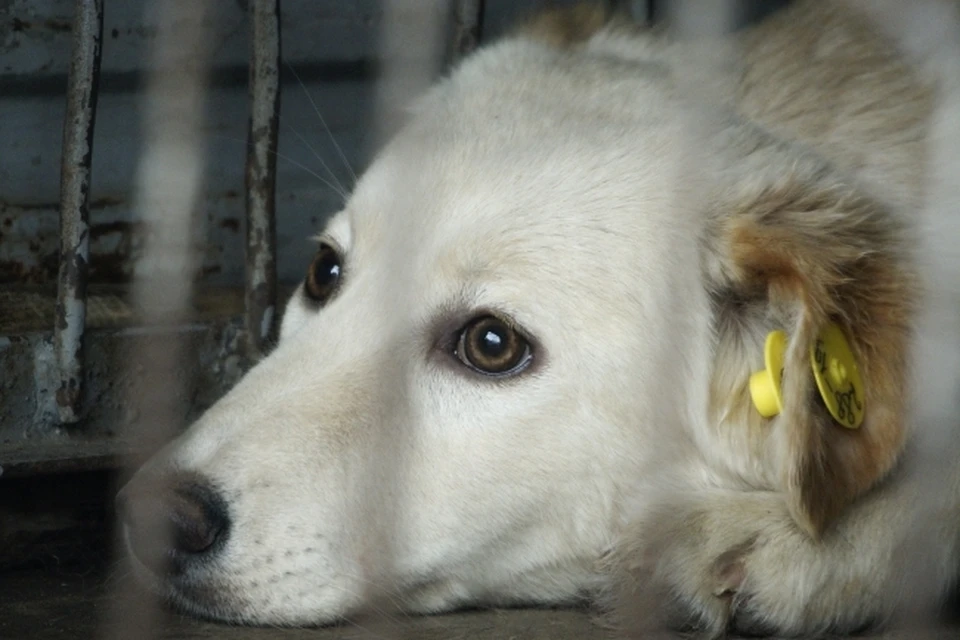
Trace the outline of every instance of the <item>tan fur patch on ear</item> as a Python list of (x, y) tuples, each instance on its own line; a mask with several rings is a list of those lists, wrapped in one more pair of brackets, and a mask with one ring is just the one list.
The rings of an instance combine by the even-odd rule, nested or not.
[[(904, 231), (893, 216), (847, 189), (826, 189), (796, 184), (768, 190), (743, 205), (728, 222), (726, 236), (736, 286), (746, 291), (765, 290), (770, 305), (798, 304), (801, 310), (794, 326), (783, 327), (791, 335), (783, 373), (784, 410), (769, 427), (779, 432), (772, 434), (779, 452), (779, 476), (795, 518), (814, 538), (824, 531), (854, 499), (877, 483), (893, 467), (904, 445), (910, 321), (917, 293), (917, 281), (901, 247)], [(865, 420), (857, 430), (846, 429), (835, 422), (821, 402), (811, 371), (809, 347), (819, 332), (830, 321), (841, 325), (857, 358), (865, 386)], [(739, 402), (750, 403), (749, 394), (740, 394)], [(751, 406), (740, 408), (738, 414), (753, 410)]]
[(559, 48), (571, 48), (584, 43), (611, 21), (613, 13), (604, 2), (584, 2), (562, 7), (550, 7), (539, 12), (521, 26), (519, 33)]

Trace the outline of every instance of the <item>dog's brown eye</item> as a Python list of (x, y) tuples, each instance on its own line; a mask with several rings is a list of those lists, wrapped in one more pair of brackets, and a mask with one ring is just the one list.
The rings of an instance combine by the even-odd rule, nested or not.
[(321, 304), (325, 304), (339, 288), (342, 268), (340, 255), (333, 247), (327, 244), (322, 244), (309, 267), (304, 287), (304, 291), (309, 298)]
[(498, 318), (490, 315), (473, 319), (462, 329), (457, 342), (456, 355), (463, 364), (480, 373), (493, 376), (512, 375), (521, 371), (532, 361), (532, 352), (529, 342), (514, 329)]

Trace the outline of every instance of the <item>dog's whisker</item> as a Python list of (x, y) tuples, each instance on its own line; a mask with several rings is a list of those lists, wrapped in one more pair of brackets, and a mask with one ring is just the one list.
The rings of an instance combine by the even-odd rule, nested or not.
[[(272, 151), (273, 155), (280, 159), (285, 161), (296, 167), (301, 169), (317, 179), (337, 194), (345, 202), (348, 196), (341, 186), (333, 183), (329, 180), (303, 164), (289, 156), (278, 151)], [(232, 141), (249, 146), (248, 142), (232, 136), (211, 133), (209, 137)]]
[(290, 130), (300, 140), (315, 157), (330, 177), (331, 181), (337, 183), (341, 195), (345, 201), (348, 195), (347, 190), (327, 164), (322, 157), (302, 134), (294, 128), (290, 126)]
[[(372, 587), (374, 591), (374, 598), (365, 598), (369, 601), (375, 599), (376, 596), (381, 596), (387, 598), (396, 609), (396, 613), (406, 618), (411, 618), (410, 614), (404, 608), (402, 602), (405, 599), (402, 593), (394, 587), (388, 587), (384, 584), (380, 584), (361, 575), (351, 574), (348, 572), (340, 571), (346, 576)], [(372, 601), (368, 606), (373, 608), (375, 612), (390, 616), (385, 610), (372, 604)], [(354, 591), (339, 585), (341, 590), (352, 595), (359, 595)]]
[(374, 589), (377, 595), (382, 595), (391, 599), (392, 603), (397, 606), (399, 610), (404, 610), (400, 602), (405, 599), (403, 593), (395, 586), (390, 586), (385, 582), (371, 579), (360, 573), (351, 572), (341, 567), (337, 572), (349, 578), (370, 586)]
[(367, 626), (361, 624), (351, 617), (346, 616), (342, 617), (343, 624), (344, 623), (363, 632), (373, 638), (376, 638), (380, 640), (394, 640), (391, 637), (375, 631)]
[(106, 583), (111, 583), (128, 579), (134, 573), (128, 567), (124, 566), (125, 563), (121, 561), (114, 562), (115, 567), (111, 568), (105, 577)]
[(356, 183), (357, 177), (340, 146), (336, 141), (331, 130), (305, 84), (303, 82), (293, 66), (289, 62), (285, 63), (301, 87), (309, 101), (326, 132), (330, 141), (350, 175), (354, 184)]
[[(384, 608), (373, 603), (371, 598), (366, 598), (359, 608), (361, 615), (368, 614), (397, 626), (400, 626), (404, 621), (413, 618), (409, 614), (403, 613), (403, 618), (399, 617), (395, 614)], [(338, 589), (342, 592), (352, 596), (359, 596), (357, 592), (338, 585)], [(350, 621), (351, 617), (344, 617), (344, 621)], [(398, 608), (397, 613), (402, 613)]]

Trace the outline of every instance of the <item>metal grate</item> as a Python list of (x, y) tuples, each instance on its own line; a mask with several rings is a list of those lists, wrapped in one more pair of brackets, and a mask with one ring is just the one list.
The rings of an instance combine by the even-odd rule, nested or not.
[[(91, 404), (103, 401), (115, 383), (97, 379), (103, 363), (91, 361), (89, 329), (106, 330), (122, 341), (148, 320), (129, 287), (97, 284), (88, 286), (91, 270), (91, 246), (99, 230), (90, 223), (91, 189), (98, 179), (92, 172), (104, 30), (104, 12), (111, 12), (111, 3), (100, 0), (75, 0), (69, 28), (72, 36), (61, 154), (56, 297), (41, 286), (5, 284), (0, 290), (0, 337), (0, 363), (11, 383), (0, 386), (0, 436), (18, 432), (29, 435), (30, 449), (38, 464), (49, 457), (62, 457), (64, 433), (82, 440), (92, 437), (112, 438), (112, 427), (92, 423), (91, 416), (101, 412)], [(187, 352), (184, 367), (223, 366), (224, 359), (241, 357), (246, 364), (263, 356), (275, 339), (281, 297), (278, 293), (276, 189), (281, 77), (281, 12), (279, 0), (251, 0), (247, 5), (249, 32), (248, 82), (249, 122), (245, 167), (245, 275), (242, 289), (221, 286), (188, 293), (184, 315), (177, 320), (184, 326), (202, 322), (212, 326), (223, 345), (237, 345), (219, 350), (214, 363), (189, 360), (197, 355)], [(484, 11), (484, 0), (454, 0), (449, 6), (449, 53), (454, 60), (474, 49), (480, 40)], [(3, 457), (21, 445), (19, 437), (0, 441)], [(19, 452), (17, 472), (29, 472), (28, 461)], [(25, 396), (23, 380), (29, 378), (41, 381)], [(231, 322), (242, 315), (242, 326)], [(102, 451), (111, 451), (108, 441)]]

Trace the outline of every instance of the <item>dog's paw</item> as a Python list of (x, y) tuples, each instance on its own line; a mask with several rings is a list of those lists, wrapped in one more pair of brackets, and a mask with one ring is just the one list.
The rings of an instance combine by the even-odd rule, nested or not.
[(689, 495), (663, 503), (633, 523), (610, 559), (610, 569), (616, 579), (609, 595), (609, 604), (617, 625), (627, 637), (671, 637), (671, 631), (693, 632), (708, 639), (722, 637), (730, 625), (746, 576), (746, 560), (754, 546), (760, 542), (755, 533), (741, 526), (733, 530), (716, 520), (718, 514), (699, 504), (696, 496)]
[(720, 638), (731, 632), (753, 635), (813, 633), (824, 630), (853, 630), (869, 622), (880, 600), (881, 580), (870, 584), (876, 570), (868, 558), (857, 563), (855, 549), (839, 534), (817, 542), (800, 530), (790, 514), (782, 495), (771, 492), (711, 492), (674, 497), (633, 524), (608, 562), (615, 581), (607, 600), (617, 623), (627, 637), (649, 638), (680, 631), (704, 638)]

